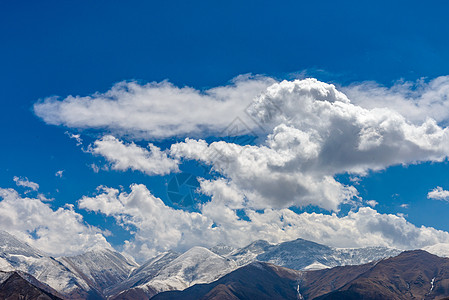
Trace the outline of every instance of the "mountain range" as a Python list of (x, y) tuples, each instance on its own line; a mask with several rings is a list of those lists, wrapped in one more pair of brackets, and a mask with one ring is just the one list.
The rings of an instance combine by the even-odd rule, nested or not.
[(269, 263), (255, 262), (234, 271), (211, 283), (196, 285), (181, 291), (171, 291), (160, 293), (151, 299), (158, 300), (180, 299), (187, 300), (223, 300), (246, 299), (284, 299), (345, 300), (367, 299), (371, 300), (444, 299), (449, 293), (449, 259), (436, 256), (421, 250), (403, 252), (395, 257), (356, 266), (344, 266), (328, 269), (309, 271), (299, 271), (277, 266)]
[[(150, 259), (141, 265), (113, 250), (98, 248), (76, 256), (54, 258), (34, 248), (5, 232), (0, 231), (0, 272), (1, 285), (0, 292), (14, 293), (11, 282), (19, 283), (34, 293), (42, 292), (41, 299), (146, 299), (199, 299), (252, 299), (242, 295), (258, 294), (257, 299), (313, 299), (327, 295), (325, 299), (344, 299), (349, 295), (358, 295), (366, 290), (357, 288), (361, 283), (354, 280), (362, 275), (369, 279), (377, 273), (368, 271), (382, 266), (388, 257), (402, 257), (401, 250), (379, 247), (372, 247), (348, 249), (330, 247), (302, 239), (275, 244), (260, 240), (244, 247), (235, 249), (226, 245), (219, 245), (209, 249), (202, 247), (194, 247), (183, 253), (168, 251)], [(433, 280), (434, 287), (432, 291), (442, 290), (442, 296), (446, 291), (443, 283), (446, 275), (444, 267), (440, 271), (431, 270), (424, 271), (422, 288)], [(429, 265), (436, 262), (434, 258), (446, 260), (433, 255), (433, 259), (428, 259)], [(421, 250), (419, 259), (424, 259), (427, 252)], [(415, 259), (411, 256), (402, 263), (411, 262)], [(406, 282), (416, 287), (408, 276)], [(325, 290), (323, 282), (330, 283)], [(435, 272), (442, 274), (440, 279)], [(445, 266), (442, 260), (439, 265)], [(393, 274), (394, 268), (388, 271)], [(388, 276), (380, 279), (387, 280)], [(179, 293), (193, 293), (192, 295)]]
[(369, 265), (339, 267), (334, 269), (306, 272), (299, 283), (301, 292), (305, 299), (319, 299), (323, 300), (346, 299), (395, 299), (399, 300), (412, 299), (441, 299), (449, 295), (449, 259), (436, 256), (422, 250), (406, 251), (395, 257), (368, 264)]

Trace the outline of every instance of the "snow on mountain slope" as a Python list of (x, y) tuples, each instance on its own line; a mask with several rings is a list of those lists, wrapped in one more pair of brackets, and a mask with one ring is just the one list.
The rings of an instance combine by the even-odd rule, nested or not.
[(345, 265), (352, 265), (365, 263), (387, 257), (398, 255), (402, 251), (383, 247), (349, 248), (334, 248), (301, 239), (291, 241), (282, 243), (275, 245), (270, 244), (265, 241), (257, 241), (241, 249), (236, 250), (225, 256), (236, 261), (239, 266), (244, 265), (253, 261), (262, 261), (297, 270), (323, 268)]
[(25, 243), (20, 241), (8, 233), (0, 230), (0, 266), (2, 271), (11, 271), (13, 270), (25, 272), (33, 276), (38, 280), (50, 286), (50, 287), (63, 294), (68, 294), (78, 290), (90, 291), (90, 287), (84, 280), (71, 272), (59, 262), (53, 258), (48, 256), (37, 250)]
[(11, 265), (5, 258), (1, 257), (0, 258), (0, 270), (7, 272), (9, 271), (13, 271), (14, 269)]
[[(343, 265), (353, 265), (365, 263), (400, 254), (400, 250), (378, 247), (373, 247), (353, 249), (343, 249), (330, 247), (302, 239), (276, 244), (271, 244), (266, 241), (259, 240), (239, 249), (234, 249), (225, 245), (221, 245), (208, 249), (201, 247), (194, 247), (182, 254), (171, 252), (163, 253), (151, 259), (140, 267), (134, 262), (115, 251), (108, 249), (96, 249), (77, 256), (68, 257), (52, 258), (22, 242), (5, 232), (0, 231), (0, 271), (7, 271), (18, 270), (28, 273), (57, 291), (71, 299), (76, 298), (82, 299), (90, 294), (96, 297), (111, 297), (119, 299), (126, 292), (131, 292), (145, 293), (148, 297), (166, 290), (181, 290), (199, 283), (210, 283), (238, 268), (255, 261), (269, 262), (273, 264), (298, 270), (320, 269)], [(433, 249), (441, 252), (444, 246)]]
[(203, 247), (193, 247), (168, 264), (166, 267), (161, 270), (156, 277), (151, 280), (151, 285), (154, 287), (159, 286), (163, 288), (167, 287), (170, 289), (184, 289), (194, 284), (211, 282), (217, 279), (223, 275), (237, 268), (237, 264), (233, 261), (218, 255)]
[(132, 270), (138, 267), (136, 263), (127, 259), (119, 253), (108, 249), (99, 248), (77, 256), (67, 257), (63, 257), (56, 259), (60, 262), (68, 269), (75, 274), (82, 278), (92, 287), (94, 287), (101, 292), (106, 289), (116, 285), (127, 279)]
[(306, 271), (317, 270), (327, 269), (331, 267), (329, 267), (321, 263), (315, 261), (311, 264), (302, 269)]
[(403, 252), (402, 250), (384, 247), (365, 247), (361, 248), (332, 248), (336, 254), (335, 253), (336, 260), (339, 266), (352, 265), (358, 265), (363, 264), (382, 259), (396, 256)]
[(38, 250), (19, 240), (10, 234), (4, 231), (0, 230), (0, 252), (5, 253), (7, 252), (8, 254), (13, 255), (31, 257), (41, 257), (45, 255)]
[(9, 278), (10, 275), (11, 277), (11, 272), (0, 271), (0, 284), (2, 283)]
[[(238, 268), (256, 261), (262, 261), (297, 270), (310, 270), (330, 268), (335, 266), (360, 264), (400, 254), (400, 250), (378, 247), (340, 249), (326, 246), (302, 239), (276, 244), (271, 244), (266, 241), (260, 240), (254, 242), (245, 247), (233, 250), (229, 247), (221, 245), (210, 250), (200, 247), (195, 247), (173, 259), (167, 263), (167, 253), (153, 259), (146, 264), (151, 271), (145, 276), (139, 274), (144, 267), (135, 270), (134, 274), (128, 279), (128, 290), (123, 286), (114, 291), (122, 294), (113, 293), (117, 299), (131, 299), (127, 293), (140, 292), (144, 291), (150, 297), (163, 291), (176, 290), (183, 290), (195, 284), (202, 283), (210, 283)], [(224, 254), (218, 256), (217, 252)], [(138, 284), (136, 278), (140, 279)]]
[(236, 249), (233, 247), (222, 244), (219, 244), (219, 245), (209, 248), (209, 250), (216, 254), (221, 255), (221, 256), (226, 255), (230, 253)]
[(160, 254), (146, 262), (141, 266), (133, 270), (127, 279), (113, 287), (105, 291), (105, 295), (114, 295), (128, 289), (147, 283), (157, 275), (159, 271), (179, 256), (180, 254), (172, 251), (168, 251)]
[(222, 276), (236, 269), (238, 266), (233, 260), (222, 257), (203, 247), (193, 247), (167, 264), (158, 272), (156, 276), (146, 283), (135, 287), (134, 289), (140, 289), (146, 292), (150, 297), (159, 292), (173, 290), (182, 290), (196, 284), (213, 282)]
[(252, 262), (256, 261), (258, 256), (263, 254), (267, 252), (276, 247), (276, 245), (268, 243), (267, 241), (262, 240), (258, 240), (242, 248), (233, 251), (223, 256), (225, 257), (234, 260), (239, 266), (243, 266)]

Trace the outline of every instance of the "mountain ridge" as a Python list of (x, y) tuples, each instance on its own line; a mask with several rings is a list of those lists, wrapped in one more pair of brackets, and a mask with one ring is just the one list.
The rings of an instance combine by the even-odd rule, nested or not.
[[(332, 282), (331, 278), (336, 278), (336, 274), (330, 274), (330, 270), (313, 271), (307, 273), (302, 282), (302, 292), (306, 297), (306, 299), (324, 299), (328, 300), (339, 299), (359, 299), (362, 297), (368, 299), (391, 299), (395, 300), (418, 299), (440, 299), (449, 295), (449, 258), (442, 258), (422, 250), (415, 250), (411, 251), (406, 251), (395, 257), (385, 259), (371, 265), (366, 271), (362, 272), (353, 279), (346, 282), (341, 282), (340, 287), (331, 289), (322, 282)], [(337, 275), (341, 278), (342, 271)], [(326, 294), (325, 292), (326, 287), (328, 289)], [(314, 285), (314, 282), (319, 283)]]
[[(211, 283), (237, 269), (257, 261), (297, 270), (325, 269), (340, 265), (359, 264), (399, 254), (400, 250), (381, 247), (349, 248), (336, 248), (301, 239), (275, 244), (262, 240), (257, 240), (242, 248), (234, 248), (224, 245), (219, 245), (209, 249), (197, 246), (190, 249), (183, 253), (169, 251), (152, 258), (140, 265), (113, 250), (95, 248), (76, 256), (53, 258), (20, 241), (11, 235), (0, 231), (0, 269), (18, 270), (32, 275), (69, 299), (146, 299), (166, 290), (182, 290), (197, 284)], [(225, 289), (221, 293), (229, 295), (230, 291)]]
[(266, 299), (339, 300), (354, 300), (358, 299), (371, 300), (389, 299), (394, 300), (425, 299), (448, 299), (449, 291), (449, 258), (442, 258), (422, 250), (404, 251), (397, 256), (361, 265), (341, 266), (328, 269), (309, 271), (298, 271), (262, 262), (251, 263), (232, 272), (211, 283), (195, 285), (182, 291), (168, 291), (155, 295), (152, 300), (182, 299), (187, 300), (199, 299), (203, 300)]

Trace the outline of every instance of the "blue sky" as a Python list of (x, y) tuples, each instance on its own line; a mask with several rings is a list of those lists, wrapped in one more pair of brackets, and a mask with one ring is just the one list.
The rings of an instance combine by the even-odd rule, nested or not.
[[(236, 80), (251, 87), (237, 88), (237, 93), (260, 94), (274, 82), (312, 77), (324, 82), (335, 84), (356, 106), (371, 109), (380, 101), (378, 95), (397, 104), (379, 103), (404, 116), (406, 123), (419, 126), (432, 117), (443, 131), (449, 117), (444, 103), (449, 102), (445, 75), (449, 75), (449, 27), (446, 14), (449, 7), (446, 1), (344, 2), (325, 1), (318, 4), (304, 1), (230, 1), (222, 2), (200, 1), (76, 1), (3, 1), (0, 5), (0, 98), (2, 106), (1, 127), (0, 188), (14, 188), (18, 193), (2, 211), (6, 229), (50, 252), (55, 250), (46, 244), (45, 235), (60, 236), (45, 221), (24, 212), (21, 220), (10, 221), (14, 214), (11, 209), (18, 200), (27, 197), (34, 199), (40, 194), (54, 201), (40, 201), (55, 212), (60, 208), (82, 217), (73, 233), (79, 236), (102, 233), (103, 237), (85, 238), (81, 248), (68, 248), (64, 254), (84, 250), (96, 243), (108, 244), (139, 257), (172, 247), (182, 249), (202, 240), (200, 235), (183, 235), (187, 224), (172, 224), (177, 231), (171, 235), (152, 237), (138, 245), (126, 246), (123, 240), (143, 239), (151, 230), (150, 221), (129, 211), (106, 211), (89, 202), (81, 209), (79, 200), (85, 196), (100, 203), (101, 185), (129, 193), (131, 184), (142, 184), (167, 206), (189, 213), (199, 212), (205, 218), (206, 212), (195, 206), (184, 207), (173, 205), (167, 193), (167, 185), (176, 176), (192, 174), (210, 182), (232, 181), (249, 204), (224, 204), (243, 219), (248, 219), (245, 208), (260, 212), (266, 209), (280, 210), (290, 207), (299, 214), (305, 211), (331, 216), (331, 210), (313, 192), (305, 199), (258, 202), (234, 170), (214, 171), (219, 166), (207, 159), (197, 159), (178, 153), (181, 163), (166, 172), (141, 171), (119, 166), (94, 143), (109, 134), (117, 147), (134, 145), (145, 150), (149, 142), (168, 152), (173, 144), (184, 142), (185, 138), (203, 139), (210, 143), (223, 139), (223, 130), (238, 116), (257, 138), (253, 145), (262, 146), (270, 132), (261, 131), (238, 106), (235, 110), (243, 114), (221, 113), (218, 105), (202, 115), (217, 114), (217, 124), (207, 123), (205, 131), (189, 130), (158, 135), (146, 127), (143, 133), (127, 123), (125, 129), (114, 123), (95, 126), (93, 120), (82, 119), (73, 109), (75, 123), (69, 123), (57, 103), (66, 103), (69, 95), (96, 98), (95, 93), (107, 93), (117, 82), (127, 81), (143, 87), (150, 82), (170, 81), (173, 94), (185, 86), (191, 87), (193, 98), (208, 93), (215, 87), (236, 87), (234, 78), (243, 74), (261, 75)], [(438, 155), (424, 154), (380, 163), (377, 168), (367, 167), (364, 174), (353, 174), (356, 163), (329, 173), (341, 183), (353, 186), (358, 192), (357, 204), (339, 202), (339, 217), (344, 217), (350, 208), (370, 207), (367, 201), (375, 200), (378, 204), (371, 208), (396, 225), (393, 215), (405, 219), (418, 231), (422, 225), (449, 232), (449, 225), (445, 217), (449, 212), (449, 201), (428, 199), (428, 193), (438, 187), (449, 191), (448, 167), (443, 137), (438, 143)], [(391, 241), (391, 246), (418, 247), (449, 241), (444, 233), (438, 232), (426, 241), (416, 240), (400, 243), (390, 237), (388, 232), (375, 231), (381, 245)], [(326, 234), (318, 231), (302, 235), (295, 231), (279, 239), (302, 237), (325, 243), (338, 243), (331, 239), (320, 239)], [(400, 101), (424, 98), (423, 93), (433, 99), (411, 114)], [(60, 97), (38, 114), (35, 105), (53, 96)], [(37, 191), (18, 185), (15, 177), (40, 184)], [(165, 123), (175, 118), (184, 123), (181, 115), (163, 109)], [(192, 195), (206, 204), (217, 190)], [(184, 110), (185, 116), (203, 108), (200, 102)], [(160, 103), (173, 103), (167, 95), (163, 94)], [(184, 186), (181, 194), (191, 193), (192, 187)], [(220, 227), (210, 211), (209, 221)], [(80, 134), (81, 146), (71, 136)], [(235, 236), (235, 245), (247, 241)], [(264, 237), (276, 242), (275, 233)], [(230, 242), (229, 236), (213, 242)], [(115, 113), (106, 106), (105, 115)], [(162, 90), (164, 86), (153, 87), (152, 91)], [(277, 199), (288, 196), (280, 194), (272, 196)], [(169, 153), (166, 163), (175, 156)], [(355, 87), (363, 87), (363, 94)], [(63, 176), (54, 176), (60, 170)], [(151, 250), (142, 250), (143, 245)]]

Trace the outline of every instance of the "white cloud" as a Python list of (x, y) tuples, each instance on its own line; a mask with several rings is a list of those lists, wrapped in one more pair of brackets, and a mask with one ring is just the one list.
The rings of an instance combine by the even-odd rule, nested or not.
[(58, 170), (55, 174), (56, 177), (62, 178), (64, 170)]
[[(260, 119), (270, 119), (273, 129), (273, 133), (267, 141), (271, 148), (282, 150), (293, 148), (301, 160), (315, 160), (319, 167), (327, 169), (334, 173), (347, 172), (364, 173), (367, 169), (375, 170), (382, 169), (389, 165), (416, 162), (428, 160), (442, 160), (449, 152), (448, 142), (449, 136), (447, 129), (439, 127), (433, 120), (429, 119), (418, 124), (413, 124), (396, 111), (386, 108), (379, 108), (367, 109), (352, 103), (345, 95), (336, 90), (334, 86), (311, 79), (290, 82), (286, 81), (271, 86), (254, 101), (250, 109)], [(273, 102), (282, 113), (273, 115)]]
[(447, 201), (449, 201), (449, 191), (445, 190), (441, 187), (440, 188), (439, 186), (428, 192), (427, 197), (429, 199)]
[(287, 169), (283, 166), (291, 159), (291, 155), (285, 155), (268, 147), (262, 146), (242, 146), (220, 142), (213, 143), (209, 145), (203, 140), (198, 141), (187, 139), (185, 143), (174, 144), (171, 148), (171, 154), (176, 157), (198, 160), (211, 165), (219, 172), (229, 179), (231, 185), (245, 195), (248, 201), (247, 206), (258, 209), (263, 209), (269, 207), (288, 207), (293, 205), (304, 206), (311, 204), (320, 206), (329, 209), (336, 209), (341, 202), (349, 200), (357, 194), (355, 188), (343, 185), (337, 182), (333, 177), (326, 174), (303, 172), (299, 169)]
[[(117, 222), (135, 234), (133, 239), (124, 245), (127, 250), (138, 257), (147, 257), (155, 252), (173, 248), (182, 250), (195, 245), (211, 246), (220, 243), (241, 246), (257, 238), (278, 242), (300, 237), (335, 246), (346, 247), (377, 245), (413, 249), (449, 241), (449, 233), (426, 227), (417, 227), (406, 221), (404, 215), (380, 214), (370, 207), (359, 208), (345, 216), (318, 214), (296, 214), (287, 207), (314, 205), (337, 212), (341, 204), (355, 201), (358, 207), (363, 202), (375, 208), (376, 201), (361, 201), (354, 186), (344, 185), (334, 179), (336, 174), (350, 173), (350, 177), (359, 179), (367, 174), (393, 165), (445, 160), (449, 153), (449, 130), (443, 126), (449, 117), (449, 77), (440, 77), (428, 83), (399, 83), (389, 89), (368, 82), (343, 88), (344, 94), (331, 85), (312, 79), (276, 82), (272, 79), (260, 77), (253, 79), (240, 78), (230, 85), (204, 91), (176, 87), (166, 82), (141, 85), (134, 83), (119, 83), (106, 93), (98, 93), (88, 97), (68, 97), (62, 100), (49, 98), (35, 105), (35, 113), (48, 123), (70, 127), (104, 129), (116, 135), (126, 135), (136, 138), (165, 138), (175, 136), (200, 137), (229, 134), (225, 127), (238, 116), (250, 130), (256, 130), (259, 135), (258, 145), (246, 146), (224, 141), (209, 143), (203, 140), (188, 138), (164, 151), (150, 144), (149, 149), (126, 143), (110, 135), (94, 142), (90, 149), (92, 153), (104, 156), (115, 170), (137, 170), (152, 175), (178, 171), (178, 163), (184, 160), (195, 160), (213, 167), (223, 177), (208, 180), (200, 179), (200, 191), (211, 197), (210, 201), (199, 206), (200, 214), (170, 208), (141, 185), (132, 185), (130, 194), (106, 187), (95, 197), (84, 197), (78, 202), (81, 208), (113, 216)], [(246, 212), (247, 220), (237, 216), (238, 209)], [(447, 191), (437, 189), (428, 195)], [(264, 127), (264, 134), (255, 128)]]
[(405, 249), (421, 248), (428, 245), (432, 245), (440, 242), (449, 240), (449, 233), (425, 226), (417, 227), (406, 221), (404, 217), (388, 214), (381, 214), (377, 212), (372, 208), (364, 207), (355, 212), (350, 212), (347, 216), (339, 217), (335, 214), (330, 215), (318, 214), (314, 213), (310, 214), (306, 213), (298, 214), (286, 209), (278, 211), (272, 210), (265, 210), (263, 216), (254, 212), (249, 215), (255, 225), (259, 224), (261, 232), (265, 232), (269, 227), (273, 233), (276, 228), (278, 233), (287, 232), (284, 235), (291, 237), (298, 236), (325, 244), (338, 247), (384, 246)]
[[(96, 93), (90, 96), (69, 96), (61, 100), (54, 97), (44, 99), (34, 105), (34, 112), (48, 124), (67, 126), (73, 128), (86, 128), (105, 129), (116, 135), (126, 134), (141, 138), (163, 138), (175, 136), (203, 136), (207, 134), (218, 134), (238, 116), (253, 129), (258, 126), (244, 115), (245, 107), (260, 93), (270, 89), (269, 86), (277, 81), (273, 78), (258, 76), (254, 77), (240, 76), (227, 85), (202, 91), (187, 87), (177, 87), (167, 81), (140, 85), (135, 82), (120, 82), (104, 93)], [(427, 82), (422, 79), (416, 82), (398, 82), (389, 89), (374, 82), (355, 83), (341, 88), (353, 104), (370, 110), (387, 108), (400, 114), (410, 122), (420, 124), (431, 118), (441, 123), (449, 120), (449, 76), (442, 76)], [(302, 89), (302, 93), (295, 96), (322, 97), (321, 100), (327, 100), (327, 96), (333, 102), (334, 98), (347, 99), (343, 94), (323, 87), (312, 90)], [(255, 112), (256, 120), (263, 123), (284, 110), (279, 110), (276, 102), (272, 102), (269, 110)], [(366, 138), (370, 138), (371, 142), (376, 141), (376, 132), (366, 132)], [(82, 143), (79, 134), (66, 133), (79, 143)], [(298, 111), (297, 106), (292, 112)]]
[(36, 183), (28, 180), (28, 178), (24, 177), (20, 177), (14, 176), (13, 179), (17, 186), (25, 187), (30, 189), (34, 191), (37, 191), (39, 188), (39, 184)]
[(78, 146), (82, 145), (82, 141), (81, 136), (80, 134), (74, 134), (70, 133), (67, 131), (64, 133), (70, 137), (68, 138), (75, 139), (77, 143), (75, 144)]
[(365, 202), (370, 206), (373, 207), (373, 208), (379, 204), (377, 201), (373, 200), (369, 200)]
[(55, 199), (53, 198), (47, 198), (44, 194), (40, 193), (37, 194), (37, 199), (38, 199), (43, 202), (47, 202), (52, 201)]
[(316, 205), (329, 210), (337, 210), (340, 204), (348, 201), (358, 194), (354, 186), (346, 186), (333, 179), (336, 174), (349, 173), (362, 176), (371, 170), (380, 170), (392, 165), (416, 163), (423, 161), (442, 161), (449, 152), (449, 132), (430, 119), (421, 124), (410, 124), (402, 115), (388, 108), (366, 109), (351, 103), (349, 99), (333, 86), (313, 79), (286, 81), (274, 84), (256, 98), (249, 109), (254, 118), (271, 130), (263, 145), (245, 146), (223, 142), (216, 142), (209, 144), (202, 140), (187, 139), (183, 142), (172, 145), (170, 151), (171, 155), (179, 159), (194, 159), (210, 165), (228, 179), (231, 184), (245, 195), (249, 202), (249, 207), (261, 209), (269, 207), (280, 207)]
[(435, 255), (442, 257), (448, 257), (449, 259), (449, 243), (440, 243), (430, 246), (424, 247), (423, 250), (424, 250)]
[(94, 172), (95, 173), (99, 173), (100, 169), (101, 168), (94, 163), (90, 164), (89, 166)]
[(2, 199), (0, 202), (0, 228), (12, 234), (33, 246), (55, 256), (78, 254), (95, 245), (111, 248), (99, 229), (85, 224), (82, 216), (73, 210), (73, 206), (69, 205), (53, 210), (48, 203), (43, 203), (40, 199), (26, 198), (20, 197), (18, 193), (12, 189), (0, 189), (0, 196)]
[(184, 250), (196, 245), (211, 246), (221, 243), (233, 246), (243, 246), (257, 239), (264, 239), (271, 242), (280, 242), (295, 239), (299, 237), (337, 247), (387, 246), (403, 249), (414, 249), (436, 244), (449, 242), (449, 233), (425, 226), (417, 227), (406, 221), (405, 217), (389, 214), (381, 214), (370, 208), (360, 208), (357, 212), (352, 211), (346, 216), (340, 217), (335, 214), (329, 215), (314, 213), (296, 213), (289, 209), (267, 209), (260, 211), (244, 209), (249, 221), (239, 218), (236, 213), (240, 195), (223, 181), (213, 182), (203, 181), (204, 190), (216, 189), (222, 192), (214, 192), (211, 201), (200, 206), (200, 213), (177, 210), (167, 206), (159, 199), (154, 197), (144, 185), (132, 185), (130, 193), (120, 192), (116, 189), (103, 187), (96, 197), (84, 197), (79, 200), (79, 207), (114, 217), (117, 222), (135, 234), (133, 239), (125, 243), (126, 251), (141, 260), (158, 252), (169, 249)]
[(154, 197), (146, 187), (142, 185), (135, 184), (131, 186), (131, 191), (129, 194), (124, 192), (121, 193), (116, 189), (104, 187), (100, 187), (101, 193), (95, 197), (84, 197), (79, 200), (79, 208), (102, 213), (108, 216), (113, 216), (119, 224), (132, 231), (136, 230), (132, 243), (126, 243), (125, 250), (138, 259), (147, 259), (153, 255), (158, 251), (168, 250), (174, 248), (182, 248), (186, 250), (192, 246), (202, 244), (204, 235), (215, 240), (211, 228), (212, 222), (200, 214), (187, 212), (180, 210), (176, 210), (167, 206), (158, 198)]
[(217, 135), (238, 115), (245, 119), (244, 109), (258, 93), (262, 91), (275, 80), (259, 76), (254, 77), (240, 76), (233, 80), (231, 84), (202, 91), (187, 87), (179, 88), (166, 81), (159, 83), (151, 83), (144, 85), (140, 85), (134, 82), (123, 82), (115, 84), (107, 93), (96, 93), (88, 97), (74, 96), (69, 96), (61, 100), (54, 98), (47, 98), (35, 104), (34, 112), (48, 124), (59, 125), (75, 128), (88, 128), (105, 129), (115, 134), (121, 134), (147, 138), (162, 138), (174, 136), (202, 136), (205, 131)]
[(94, 142), (93, 146), (90, 147), (90, 152), (95, 154), (104, 156), (112, 165), (112, 169), (125, 171), (129, 169), (143, 172), (149, 175), (163, 175), (178, 171), (178, 161), (167, 157), (167, 154), (157, 147), (150, 143), (149, 146), (149, 150), (140, 147), (133, 143), (127, 144), (108, 134), (101, 139)]
[(441, 76), (427, 82), (423, 79), (413, 82), (398, 82), (390, 88), (385, 87), (373, 82), (366, 82), (354, 84), (347, 87), (343, 87), (343, 90), (355, 104), (369, 109), (378, 108), (388, 108), (398, 112), (411, 122), (416, 123), (420, 123), (425, 122), (427, 118), (431, 118), (439, 122), (447, 123), (449, 116), (449, 76)]
[[(346, 95), (338, 91), (335, 86), (312, 79), (276, 82), (268, 87), (255, 98), (247, 110), (253, 119), (252, 124), (261, 124), (269, 133), (263, 144), (254, 146), (242, 146), (234, 143), (216, 142), (209, 145), (204, 141), (188, 139), (184, 142), (172, 145), (170, 151), (171, 158), (150, 143), (150, 151), (133, 144), (126, 144), (109, 135), (95, 142), (91, 152), (105, 156), (112, 164), (112, 168), (118, 170), (134, 169), (151, 175), (168, 173), (177, 170), (178, 159), (193, 159), (211, 165), (245, 196), (251, 207), (257, 208), (317, 205), (328, 210), (337, 210), (340, 204), (349, 201), (357, 195), (355, 187), (341, 184), (334, 179), (336, 174), (350, 173), (361, 177), (371, 170), (380, 170), (392, 165), (416, 163), (424, 161), (442, 161), (449, 152), (449, 132), (431, 119), (416, 123), (409, 122), (403, 115), (389, 108), (375, 108), (367, 109), (352, 103)], [(255, 82), (249, 80), (237, 81), (235, 86), (219, 88), (227, 92), (231, 89), (235, 94), (239, 86)], [(166, 86), (134, 87), (138, 90), (149, 88), (154, 94), (156, 87), (165, 91)], [(235, 99), (231, 97), (227, 105), (235, 104)], [(211, 109), (206, 105), (203, 110)]]

